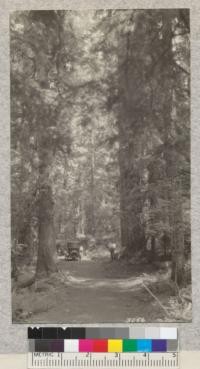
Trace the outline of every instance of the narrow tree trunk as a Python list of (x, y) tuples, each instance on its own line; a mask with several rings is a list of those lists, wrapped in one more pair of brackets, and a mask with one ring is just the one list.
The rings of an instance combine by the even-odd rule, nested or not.
[(172, 225), (171, 223), (172, 229), (172, 270), (171, 277), (174, 282), (179, 286), (183, 285), (185, 281), (185, 273), (184, 268), (185, 264), (184, 245), (184, 236), (183, 221), (182, 206), (181, 191), (181, 187), (178, 179), (175, 179), (173, 184), (172, 191), (173, 191), (172, 196), (171, 210), (172, 216)]
[(120, 177), (120, 215), (121, 235), (121, 243), (123, 248), (126, 248), (127, 252), (131, 247), (131, 243), (129, 231), (129, 217), (126, 198), (127, 198), (127, 185), (126, 180), (125, 165), (126, 159), (127, 159), (123, 149), (123, 145), (122, 143), (123, 137), (123, 133), (121, 128), (120, 130), (120, 135), (119, 133), (121, 144), (120, 143), (119, 156)]
[(91, 235), (95, 236), (95, 217), (95, 196), (94, 179), (94, 154), (92, 151), (91, 158), (91, 180), (90, 184), (91, 196), (91, 202), (90, 206), (91, 214), (90, 221), (91, 219), (91, 229), (90, 231)]
[(93, 125), (90, 135), (89, 145), (90, 144), (88, 159), (89, 163), (89, 176), (88, 187), (89, 195), (86, 207), (86, 232), (94, 237), (95, 237), (96, 229), (96, 213), (95, 208), (96, 204), (95, 185), (95, 145), (94, 128), (95, 128)]

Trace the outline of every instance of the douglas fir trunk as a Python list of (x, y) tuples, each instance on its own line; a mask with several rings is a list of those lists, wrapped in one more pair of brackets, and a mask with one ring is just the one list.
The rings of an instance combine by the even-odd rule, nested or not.
[(52, 192), (51, 187), (47, 185), (41, 188), (39, 201), (39, 216), (38, 218), (39, 222), (38, 239), (39, 237), (38, 254), (36, 273), (36, 277), (40, 277), (42, 275), (47, 275), (58, 270), (56, 264), (54, 257), (55, 251), (55, 239), (53, 219), (53, 207)]

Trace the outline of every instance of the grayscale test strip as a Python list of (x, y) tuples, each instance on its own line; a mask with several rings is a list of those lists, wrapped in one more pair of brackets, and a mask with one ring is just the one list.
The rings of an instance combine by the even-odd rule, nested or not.
[(93, 339), (91, 338), (98, 339), (102, 338), (115, 339), (162, 339), (177, 340), (178, 331), (176, 327), (155, 327), (151, 326), (147, 327), (143, 326), (123, 327), (111, 327), (106, 327), (28, 327), (28, 339)]

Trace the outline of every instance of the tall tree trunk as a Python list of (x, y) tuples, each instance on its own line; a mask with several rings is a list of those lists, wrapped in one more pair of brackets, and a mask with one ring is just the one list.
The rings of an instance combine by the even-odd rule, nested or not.
[(94, 126), (92, 126), (90, 134), (90, 146), (88, 159), (89, 161), (89, 181), (88, 185), (89, 195), (88, 203), (86, 207), (87, 231), (87, 233), (95, 237), (96, 229), (96, 215), (95, 208), (96, 204), (95, 185), (95, 147)]
[(183, 227), (182, 204), (182, 191), (179, 178), (178, 164), (179, 158), (173, 143), (168, 142), (172, 129), (172, 118), (173, 96), (173, 66), (174, 64), (172, 46), (172, 17), (170, 15), (163, 20), (165, 26), (163, 34), (165, 44), (167, 51), (165, 58), (165, 65), (164, 76), (163, 87), (168, 93), (166, 95), (163, 112), (165, 126), (164, 129), (165, 134), (164, 141), (165, 148), (164, 155), (166, 163), (166, 181), (170, 181), (170, 184), (167, 195), (170, 206), (169, 207), (169, 219), (171, 231), (172, 264), (172, 273), (170, 278), (179, 285), (182, 285), (184, 281), (184, 266), (185, 262), (184, 253), (184, 232)]
[(126, 171), (126, 165), (125, 165), (127, 158), (126, 152), (125, 152), (123, 143), (123, 138), (124, 133), (123, 132), (122, 127), (120, 127), (119, 135), (120, 139), (119, 157), (120, 177), (120, 214), (121, 236), (121, 243), (123, 248), (126, 248), (127, 252), (130, 250), (131, 246), (131, 240), (129, 232), (129, 215), (127, 207), (127, 185), (126, 180), (127, 176)]
[(42, 187), (40, 191), (39, 202), (39, 214), (38, 218), (39, 222), (38, 239), (39, 237), (38, 254), (36, 272), (36, 278), (46, 275), (48, 275), (53, 272), (57, 271), (56, 263), (54, 258), (56, 246), (55, 248), (55, 238), (53, 218), (53, 208), (52, 191), (50, 186), (47, 185)]
[[(56, 242), (54, 224), (54, 208), (52, 190), (51, 185), (49, 185), (49, 170), (51, 166), (56, 149), (56, 146), (51, 146), (50, 137), (44, 130), (40, 130), (37, 138), (38, 142), (39, 170), (39, 189), (40, 191), (38, 201), (38, 254), (36, 270), (36, 279), (44, 275), (48, 275), (57, 271), (57, 267), (55, 259), (56, 246)], [(62, 37), (64, 16), (62, 11), (56, 13), (59, 45), (56, 56), (57, 82), (59, 86), (62, 77), (61, 72)], [(38, 72), (38, 77), (40, 84), (48, 80), (48, 66), (41, 62), (40, 64), (43, 65), (43, 75)], [(49, 126), (55, 126), (51, 116), (49, 116)], [(52, 21), (55, 21), (55, 12), (51, 12)], [(59, 98), (61, 98), (61, 94), (59, 89)], [(44, 109), (44, 116), (46, 119), (46, 114)], [(40, 127), (43, 127), (42, 123)], [(44, 55), (46, 59), (45, 52)]]
[(171, 231), (171, 235), (170, 239), (172, 259), (172, 265), (171, 278), (177, 285), (181, 285), (184, 283), (185, 277), (184, 267), (185, 263), (184, 244), (184, 225), (183, 227), (182, 191), (180, 180), (178, 177), (178, 169), (177, 165), (178, 159), (176, 153), (171, 146), (165, 154), (166, 164), (166, 175), (167, 173), (166, 181), (169, 187), (166, 193), (166, 198), (169, 204), (168, 209), (168, 213), (169, 223)]
[(120, 179), (120, 209), (121, 231), (121, 237), (122, 247), (126, 248), (128, 254), (137, 252), (141, 245), (142, 237), (142, 232), (139, 217), (142, 207), (140, 200), (140, 189), (138, 185), (139, 179), (138, 163), (136, 161), (139, 154), (137, 144), (138, 137), (137, 134), (137, 119), (140, 119), (138, 112), (137, 94), (133, 94), (133, 86), (137, 86), (141, 76), (134, 71), (132, 65), (135, 62), (130, 58), (131, 50), (131, 38), (130, 33), (128, 33), (124, 42), (124, 53), (118, 56), (119, 58), (119, 82), (118, 80), (120, 100), (118, 121), (119, 139), (119, 157)]
[(57, 272), (57, 267), (55, 259), (56, 245), (55, 233), (54, 224), (54, 207), (52, 191), (51, 185), (49, 183), (49, 168), (52, 161), (53, 154), (51, 153), (50, 148), (45, 149), (45, 140), (41, 136), (41, 140), (39, 150), (40, 165), (39, 168), (39, 184), (38, 207), (38, 253), (36, 271), (36, 278), (39, 278), (44, 275), (48, 275), (53, 272)]
[(176, 177), (172, 179), (172, 185), (171, 208), (171, 212), (170, 210), (171, 218), (171, 226), (172, 232), (171, 230), (172, 248), (172, 270), (171, 277), (174, 282), (179, 286), (183, 285), (185, 281), (185, 273), (184, 268), (185, 264), (184, 243), (183, 215), (182, 206), (182, 193), (180, 180), (177, 178), (177, 174), (176, 155), (173, 155), (174, 161), (174, 173), (176, 173)]
[(91, 235), (95, 236), (96, 229), (95, 224), (95, 190), (94, 185), (95, 187), (94, 178), (94, 149), (92, 146), (91, 161), (91, 179), (90, 183), (91, 197), (91, 209), (90, 207), (91, 213), (91, 232), (90, 230)]

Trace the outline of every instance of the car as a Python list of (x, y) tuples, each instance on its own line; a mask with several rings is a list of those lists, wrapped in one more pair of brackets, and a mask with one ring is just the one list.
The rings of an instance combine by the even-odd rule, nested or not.
[(80, 260), (81, 258), (82, 251), (82, 247), (80, 241), (76, 240), (72, 240), (74, 241), (67, 241), (66, 249), (67, 253), (66, 252), (65, 260), (70, 261), (70, 260), (75, 261)]

